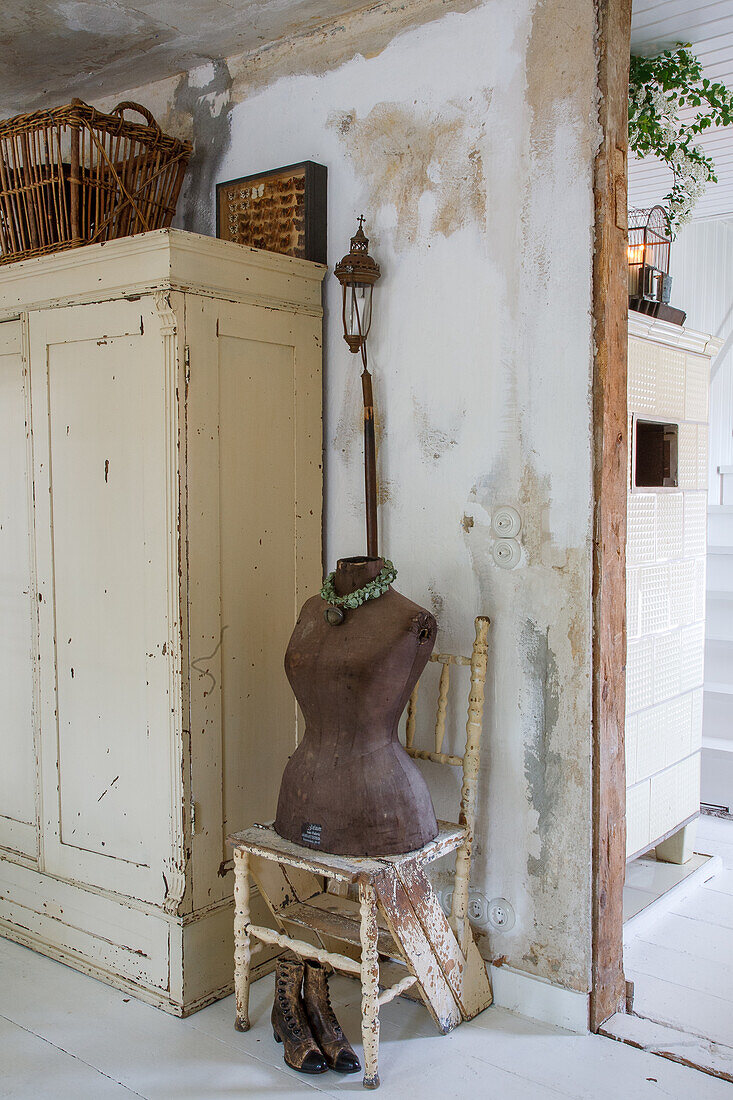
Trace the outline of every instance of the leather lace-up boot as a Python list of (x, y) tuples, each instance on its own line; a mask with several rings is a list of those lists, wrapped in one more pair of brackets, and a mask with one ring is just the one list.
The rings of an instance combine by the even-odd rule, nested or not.
[(304, 962), (289, 952), (278, 958), (276, 971), (275, 994), (271, 1018), (275, 1040), (284, 1044), (284, 1059), (287, 1065), (301, 1073), (316, 1074), (326, 1072), (328, 1065), (313, 1036), (304, 1007), (301, 991), (304, 971)]
[(314, 1037), (322, 1051), (330, 1068), (340, 1073), (357, 1073), (361, 1068), (360, 1063), (342, 1030), (331, 1005), (328, 984), (329, 976), (326, 968), (317, 963), (307, 962), (305, 966), (305, 974), (303, 986), (303, 999), (309, 1023)]

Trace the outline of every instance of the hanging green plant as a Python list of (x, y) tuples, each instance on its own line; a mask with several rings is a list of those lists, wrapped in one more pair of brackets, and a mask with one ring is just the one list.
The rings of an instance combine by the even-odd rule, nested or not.
[[(629, 147), (639, 157), (654, 155), (667, 165), (673, 173), (673, 186), (664, 199), (669, 228), (673, 236), (690, 218), (695, 205), (709, 182), (717, 182), (714, 162), (696, 142), (698, 135), (712, 126), (733, 125), (733, 93), (722, 84), (703, 78), (701, 64), (686, 44), (679, 43), (675, 48), (651, 57), (631, 56), (629, 90)], [(689, 108), (685, 119), (679, 119), (682, 108)]]

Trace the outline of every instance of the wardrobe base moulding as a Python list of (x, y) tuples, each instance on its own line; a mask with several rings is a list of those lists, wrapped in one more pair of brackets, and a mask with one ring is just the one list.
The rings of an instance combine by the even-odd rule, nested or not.
[[(231, 899), (189, 917), (176, 917), (112, 893), (86, 890), (82, 887), (0, 859), (0, 935), (124, 991), (175, 1016), (184, 1017), (233, 992), (232, 963), (234, 948), (232, 927), (234, 907)], [(273, 972), (279, 950), (266, 948), (252, 964), (252, 981)], [(256, 920), (267, 920), (268, 909), (253, 887), (251, 903)]]

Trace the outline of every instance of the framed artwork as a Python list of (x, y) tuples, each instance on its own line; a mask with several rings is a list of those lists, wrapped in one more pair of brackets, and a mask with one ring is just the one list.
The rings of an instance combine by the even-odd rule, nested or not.
[(326, 264), (327, 236), (326, 226), (327, 196), (327, 167), (311, 161), (307, 161), (221, 183), (216, 186), (217, 237), (230, 241)]

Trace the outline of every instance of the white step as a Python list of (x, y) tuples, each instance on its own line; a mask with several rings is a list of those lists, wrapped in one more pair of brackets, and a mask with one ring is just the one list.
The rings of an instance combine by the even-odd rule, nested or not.
[[(728, 742), (733, 752), (733, 693), (727, 693), (704, 690), (702, 733), (704, 746), (707, 742)], [(713, 744), (708, 747), (717, 747)]]
[(702, 705), (702, 737), (728, 738), (733, 746), (733, 689), (729, 692), (710, 691), (709, 687), (705, 687)]
[(707, 550), (707, 587), (714, 591), (729, 591), (733, 589), (733, 545), (719, 544), (709, 544)]
[(707, 533), (709, 542), (713, 544), (720, 544), (725, 545), (733, 543), (733, 506), (712, 505), (708, 507)]
[(704, 681), (706, 690), (721, 691), (725, 692), (733, 689), (733, 641), (725, 640), (706, 639), (705, 650), (705, 664)]
[(705, 635), (707, 640), (714, 640), (733, 641), (733, 591), (708, 590), (706, 594), (706, 616)]
[(725, 738), (719, 738), (703, 736), (702, 743), (702, 750), (709, 749), (722, 752), (733, 753), (733, 741)]
[(722, 806), (730, 812), (733, 808), (733, 753), (729, 751), (724, 751), (714, 748), (704, 748), (701, 754), (701, 791), (700, 796), (701, 802), (717, 806)]

